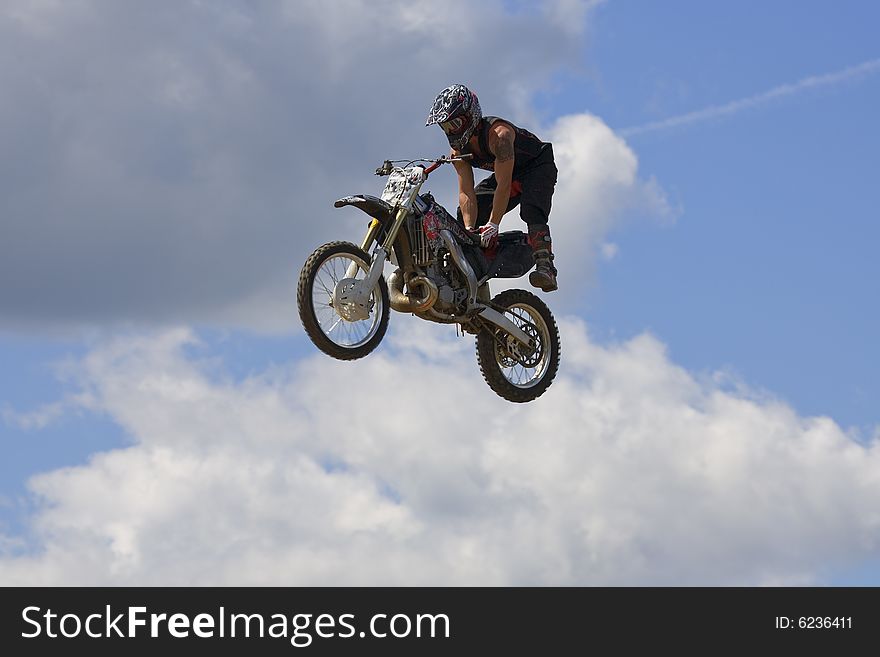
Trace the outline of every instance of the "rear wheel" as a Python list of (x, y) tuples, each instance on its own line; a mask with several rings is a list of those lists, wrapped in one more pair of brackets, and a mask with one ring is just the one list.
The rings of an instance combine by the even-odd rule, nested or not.
[[(387, 284), (382, 276), (371, 292), (366, 310), (333, 303), (334, 290), (341, 279), (351, 277), (363, 281), (370, 267), (370, 258), (359, 246), (346, 242), (332, 242), (319, 247), (306, 261), (299, 276), (297, 295), (299, 313), (304, 329), (314, 344), (324, 353), (341, 360), (351, 360), (361, 358), (373, 351), (383, 338), (388, 326), (390, 305)], [(355, 264), (353, 272), (348, 270)]]
[(505, 331), (495, 326), (487, 326), (477, 335), (476, 344), (478, 364), (487, 383), (498, 395), (512, 402), (526, 402), (534, 400), (545, 392), (552, 382), (558, 370), (560, 353), (560, 343), (558, 329), (551, 311), (537, 296), (525, 290), (514, 289), (502, 292), (493, 299), (494, 304), (505, 309), (504, 315), (535, 341), (535, 350), (528, 350)]

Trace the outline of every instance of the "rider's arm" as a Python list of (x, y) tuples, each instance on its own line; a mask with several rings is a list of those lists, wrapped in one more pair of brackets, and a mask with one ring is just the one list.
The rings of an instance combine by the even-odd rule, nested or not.
[(515, 134), (509, 126), (501, 124), (492, 127), (490, 134), (489, 145), (495, 156), (494, 172), (497, 184), (494, 194), (490, 221), (496, 225), (500, 224), (502, 218), (508, 208), (515, 157), (514, 152), (514, 144)]
[[(477, 205), (474, 187), (474, 177), (472, 165), (468, 162), (458, 160), (453, 162), (459, 178), (459, 202), (465, 227), (472, 230), (475, 227), (477, 219)], [(459, 154), (453, 151), (454, 156)]]

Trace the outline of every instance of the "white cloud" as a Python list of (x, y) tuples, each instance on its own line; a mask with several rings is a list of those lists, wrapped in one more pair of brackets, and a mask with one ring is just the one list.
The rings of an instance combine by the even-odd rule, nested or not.
[[(559, 273), (560, 289), (550, 300), (555, 310), (577, 313), (581, 310), (585, 295), (585, 286), (593, 282), (597, 260), (605, 255), (603, 244), (625, 216), (635, 215), (672, 221), (676, 215), (656, 181), (639, 177), (638, 158), (634, 151), (598, 117), (586, 113), (561, 117), (545, 131), (553, 146), (559, 174), (550, 222)], [(524, 226), (517, 218), (507, 217), (504, 224), (505, 229), (516, 229)], [(505, 286), (519, 286), (521, 282), (513, 281)]]
[(876, 557), (880, 548), (880, 442), (857, 443), (829, 418), (802, 418), (783, 403), (746, 389), (730, 390), (707, 377), (699, 379), (670, 362), (662, 344), (648, 334), (606, 348), (591, 341), (581, 321), (562, 321), (563, 366), (551, 389), (536, 403), (512, 406), (496, 397), (479, 378), (471, 339), (453, 338), (450, 330), (397, 315), (386, 345), (365, 360), (342, 364), (320, 355), (236, 381), (185, 330), (117, 340), (92, 351), (78, 366), (79, 387), (93, 410), (107, 414), (131, 435), (133, 446), (97, 455), (88, 464), (35, 476), (30, 485), (43, 503), (32, 524), (40, 551), (0, 558), (2, 584), (391, 584), (534, 585), (767, 584), (823, 582), (835, 573)]
[[(611, 260), (620, 248), (613, 244), (613, 254), (607, 247), (607, 238), (628, 217), (646, 217), (662, 223), (673, 223), (681, 210), (672, 208), (662, 188), (655, 179), (640, 176), (637, 154), (600, 117), (584, 113), (560, 117), (551, 125), (540, 130), (543, 137), (552, 143), (559, 175), (553, 199), (550, 223), (556, 265), (559, 271), (560, 290), (547, 299), (557, 313), (580, 314), (590, 285), (594, 284), (596, 265), (600, 259)], [(525, 230), (526, 226), (519, 219), (518, 210), (505, 215), (503, 230)], [(513, 287), (522, 287), (525, 279), (501, 280), (492, 281), (493, 292)]]

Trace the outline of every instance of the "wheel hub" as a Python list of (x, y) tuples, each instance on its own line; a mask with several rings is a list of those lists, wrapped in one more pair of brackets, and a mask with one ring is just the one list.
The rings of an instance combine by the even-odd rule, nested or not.
[(529, 336), (532, 347), (525, 346), (509, 334), (504, 334), (503, 338), (498, 340), (497, 359), (499, 364), (503, 367), (512, 367), (518, 363), (527, 368), (535, 368), (541, 360), (542, 353), (540, 334), (536, 326), (529, 321), (520, 321), (517, 326)]

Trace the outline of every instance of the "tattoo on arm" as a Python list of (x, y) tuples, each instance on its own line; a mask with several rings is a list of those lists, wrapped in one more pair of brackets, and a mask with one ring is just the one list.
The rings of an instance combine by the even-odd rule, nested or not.
[(503, 136), (499, 138), (496, 153), (496, 162), (505, 162), (514, 158), (513, 140), (508, 136)]

